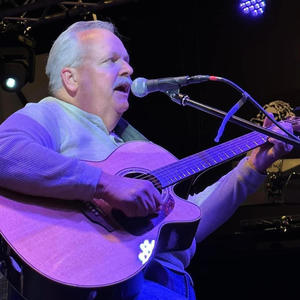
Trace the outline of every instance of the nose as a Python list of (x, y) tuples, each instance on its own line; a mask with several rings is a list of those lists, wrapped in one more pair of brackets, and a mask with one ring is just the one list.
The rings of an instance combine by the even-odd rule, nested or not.
[(133, 69), (129, 63), (130, 62), (128, 62), (124, 60), (122, 60), (121, 75), (125, 76), (129, 76), (132, 75), (133, 71)]

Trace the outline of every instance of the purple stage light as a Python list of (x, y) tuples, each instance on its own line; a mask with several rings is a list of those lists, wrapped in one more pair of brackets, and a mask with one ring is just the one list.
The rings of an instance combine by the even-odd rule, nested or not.
[(249, 16), (256, 17), (262, 15), (264, 12), (266, 5), (265, 1), (261, 0), (240, 0), (240, 4), (239, 6), (242, 13)]

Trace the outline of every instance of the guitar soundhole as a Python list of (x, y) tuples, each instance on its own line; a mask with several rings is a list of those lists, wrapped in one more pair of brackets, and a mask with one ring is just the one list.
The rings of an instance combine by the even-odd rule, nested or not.
[(136, 178), (144, 179), (149, 180), (155, 185), (162, 195), (164, 202), (161, 211), (157, 214), (150, 215), (146, 217), (127, 217), (122, 211), (114, 209), (112, 211), (112, 215), (117, 222), (129, 233), (136, 236), (142, 235), (154, 228), (157, 225), (163, 221), (166, 217), (172, 210), (174, 208), (175, 202), (172, 196), (168, 192), (167, 190), (162, 190), (160, 184), (157, 184), (157, 180), (154, 176), (146, 174), (141, 173), (133, 172), (125, 175), (125, 177)]

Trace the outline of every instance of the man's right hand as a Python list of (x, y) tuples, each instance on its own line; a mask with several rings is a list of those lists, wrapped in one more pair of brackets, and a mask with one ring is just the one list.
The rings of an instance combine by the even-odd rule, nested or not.
[(123, 213), (129, 217), (143, 217), (151, 214), (156, 213), (160, 210), (162, 203), (162, 198), (160, 193), (154, 186), (151, 181), (131, 178), (123, 177), (102, 172), (102, 174), (98, 183), (95, 198), (102, 199), (108, 203), (113, 208), (121, 210)]

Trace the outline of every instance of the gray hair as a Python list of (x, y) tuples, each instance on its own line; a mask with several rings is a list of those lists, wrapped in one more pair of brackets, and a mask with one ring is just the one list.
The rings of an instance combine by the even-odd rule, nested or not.
[(76, 35), (79, 32), (97, 28), (102, 29), (106, 29), (116, 34), (116, 28), (112, 23), (103, 21), (95, 20), (97, 21), (80, 21), (73, 24), (60, 34), (52, 46), (51, 50), (50, 50), (46, 67), (46, 73), (49, 79), (49, 91), (52, 95), (58, 90), (62, 87), (62, 83), (60, 74), (61, 70), (65, 67), (75, 67), (79, 66), (82, 60), (82, 48), (80, 44)]

